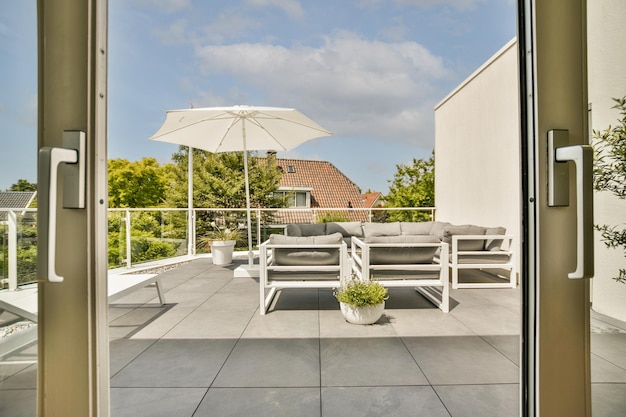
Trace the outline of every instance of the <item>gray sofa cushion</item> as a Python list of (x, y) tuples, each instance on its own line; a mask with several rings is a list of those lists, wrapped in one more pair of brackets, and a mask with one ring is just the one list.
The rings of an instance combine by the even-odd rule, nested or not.
[[(374, 247), (370, 248), (370, 264), (378, 265), (397, 264), (417, 264), (432, 263), (438, 246), (418, 247), (403, 247)], [(401, 235), (399, 236), (373, 236), (365, 238), (366, 243), (391, 243), (395, 244), (410, 243), (440, 243), (439, 239), (433, 236), (427, 235)]]
[(291, 224), (287, 226), (286, 232), (288, 236), (317, 236), (326, 234), (326, 224), (324, 223), (317, 224), (303, 223), (297, 223), (295, 224)]
[[(329, 249), (310, 247), (317, 244), (337, 244), (342, 242), (342, 236), (339, 232), (330, 235), (312, 236), (296, 236), (270, 235), (270, 244), (285, 244), (294, 245), (294, 248), (277, 248), (273, 250), (274, 262), (275, 265), (292, 266), (339, 265), (339, 250), (333, 248)], [(302, 245), (302, 248), (298, 248), (297, 245)]]
[[(457, 226), (449, 225), (443, 231), (443, 241), (451, 245), (453, 235), (484, 235), (487, 228), (471, 225), (465, 225)], [(484, 240), (462, 240), (464, 241), (459, 241), (458, 250), (461, 251), (479, 251), (484, 249)]]
[(399, 222), (387, 223), (368, 223), (363, 224), (364, 237), (385, 236), (397, 236), (401, 235), (401, 230)]
[(441, 241), (443, 241), (443, 232), (446, 227), (451, 226), (451, 224), (447, 222), (443, 222), (435, 221), (431, 229), (430, 234), (436, 237)]
[(299, 224), (288, 224), (285, 230), (286, 235), (291, 236), (298, 237), (302, 236), (302, 232)]
[(432, 229), (435, 222), (430, 221), (426, 222), (400, 222), (402, 236), (403, 235), (426, 235), (430, 234)]
[[(500, 251), (503, 241), (504, 240), (498, 239), (486, 239), (484, 245), (484, 250), (491, 251)], [(506, 234), (506, 229), (503, 227), (494, 227), (492, 228), (486, 228), (485, 235), (502, 235)]]
[(326, 224), (326, 233), (330, 234), (338, 232), (342, 234), (343, 237), (349, 237), (353, 236), (358, 237), (363, 237), (363, 228), (361, 222), (331, 222)]

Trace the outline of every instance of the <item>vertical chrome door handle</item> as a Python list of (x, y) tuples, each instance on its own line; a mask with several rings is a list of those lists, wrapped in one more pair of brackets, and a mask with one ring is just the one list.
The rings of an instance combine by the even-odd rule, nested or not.
[(40, 250), (39, 254), (45, 256), (45, 270), (41, 272), (49, 282), (63, 282), (64, 278), (56, 273), (56, 223), (58, 176), (58, 169), (61, 164), (74, 164), (70, 169), (66, 169), (63, 176), (64, 182), (64, 208), (84, 208), (85, 196), (85, 133), (78, 131), (66, 131), (63, 138), (65, 147), (45, 147), (40, 149), (38, 165), (39, 173), (40, 195), (42, 199), (39, 209), (39, 221), (47, 221), (47, 226), (44, 230), (45, 236), (39, 236), (47, 243)]

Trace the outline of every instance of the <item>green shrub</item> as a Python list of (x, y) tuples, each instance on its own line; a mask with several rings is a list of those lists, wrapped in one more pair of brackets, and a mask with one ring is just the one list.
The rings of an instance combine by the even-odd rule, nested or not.
[(334, 292), (334, 294), (338, 301), (348, 304), (354, 307), (362, 307), (379, 304), (388, 299), (388, 290), (379, 283), (374, 281), (361, 281), (356, 279), (343, 286), (338, 290)]

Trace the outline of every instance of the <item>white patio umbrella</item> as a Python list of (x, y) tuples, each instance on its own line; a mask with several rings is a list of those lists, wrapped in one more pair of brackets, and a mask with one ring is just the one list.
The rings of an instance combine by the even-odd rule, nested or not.
[(243, 106), (198, 108), (167, 111), (166, 119), (161, 127), (150, 139), (203, 149), (213, 153), (243, 151), (249, 252), (249, 265), (253, 266), (250, 200), (247, 155), (248, 150), (289, 150), (311, 139), (331, 135), (331, 132), (323, 128), (295, 109), (287, 108)]

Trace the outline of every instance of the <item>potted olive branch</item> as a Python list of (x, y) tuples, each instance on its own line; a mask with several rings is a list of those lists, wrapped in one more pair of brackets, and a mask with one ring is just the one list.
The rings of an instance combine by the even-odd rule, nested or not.
[(388, 298), (388, 290), (379, 283), (375, 281), (362, 281), (357, 279), (353, 279), (334, 292), (334, 295), (340, 303), (340, 308), (346, 321), (355, 324), (372, 324), (379, 320), (383, 313), (385, 302)]

